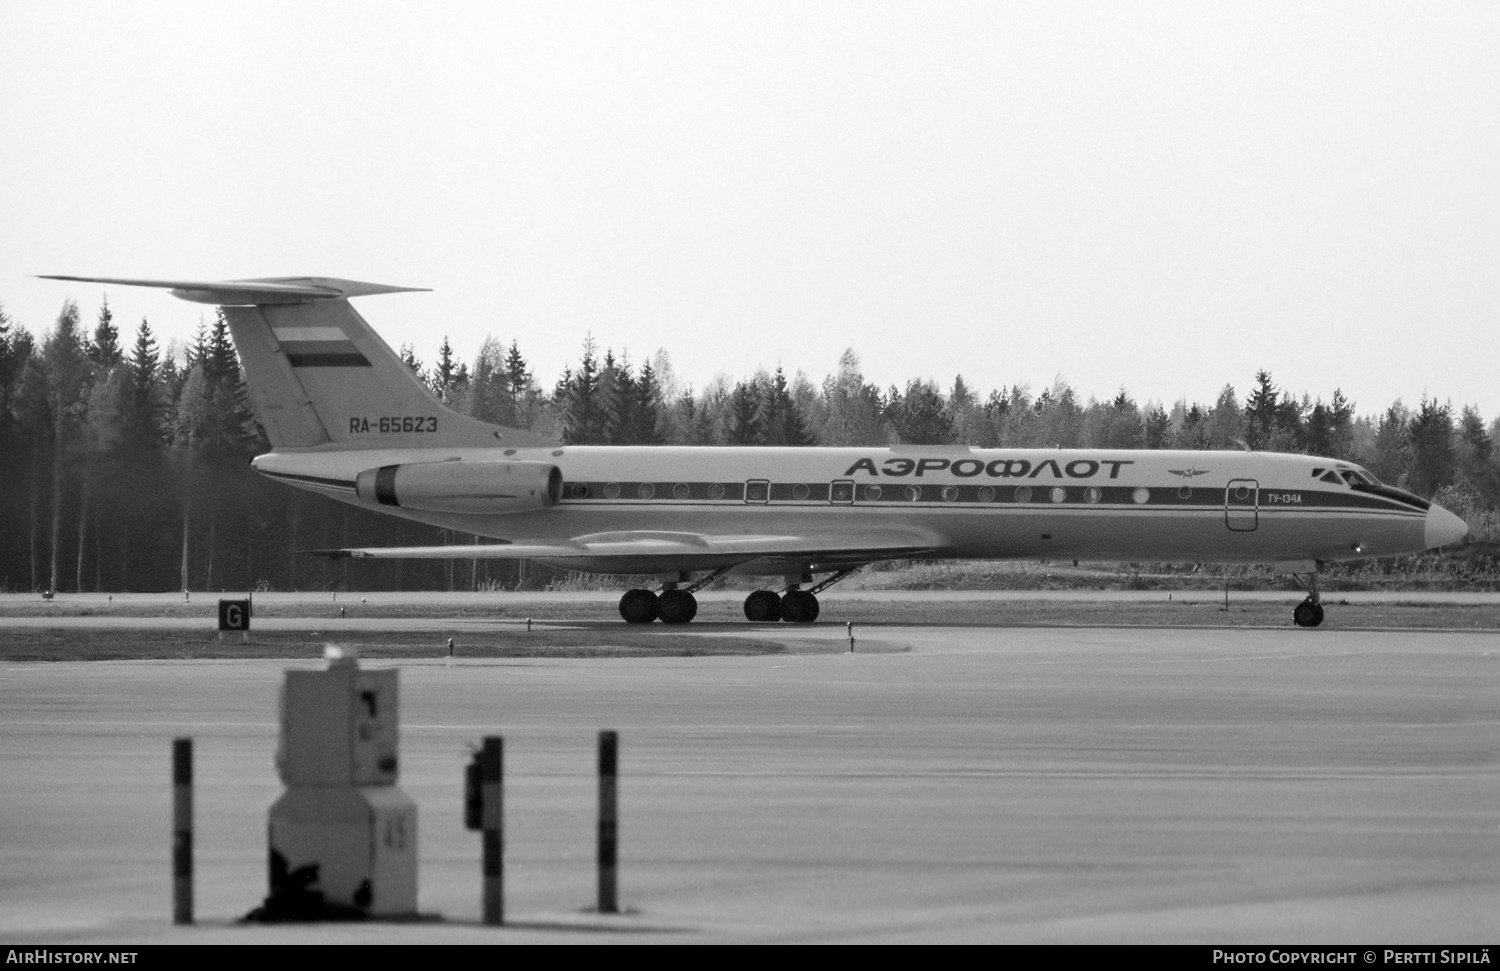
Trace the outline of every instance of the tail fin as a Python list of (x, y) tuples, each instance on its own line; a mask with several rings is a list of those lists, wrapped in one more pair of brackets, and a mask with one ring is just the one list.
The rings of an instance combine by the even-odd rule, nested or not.
[(45, 278), (165, 288), (184, 300), (221, 305), (245, 371), (252, 403), (272, 445), (277, 449), (496, 446), (544, 446), (556, 443), (530, 432), (484, 423), (446, 408), (350, 305), (349, 297), (415, 290), (329, 278), (305, 277), (219, 282), (169, 281), (53, 276)]

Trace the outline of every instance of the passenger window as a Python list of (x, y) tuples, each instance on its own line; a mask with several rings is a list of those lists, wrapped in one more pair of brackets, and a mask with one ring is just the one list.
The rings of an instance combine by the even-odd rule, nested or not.
[(745, 503), (765, 503), (769, 501), (770, 484), (769, 480), (747, 480), (745, 487)]
[(674, 499), (683, 500), (688, 499), (690, 495), (690, 486), (686, 483), (678, 483), (673, 486), (672, 494)]
[(839, 480), (832, 483), (830, 487), (830, 503), (852, 503), (854, 499), (854, 482), (847, 480)]
[(792, 499), (799, 501), (807, 500), (810, 491), (808, 485), (799, 483), (794, 486), (792, 490)]

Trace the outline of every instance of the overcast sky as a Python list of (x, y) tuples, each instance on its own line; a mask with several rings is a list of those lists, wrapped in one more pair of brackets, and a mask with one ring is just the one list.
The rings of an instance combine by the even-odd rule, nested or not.
[[(518, 343), (548, 387), (588, 335), (637, 361), (667, 347), (684, 383), (784, 366), (821, 381), (849, 346), (881, 387), (916, 377), (1044, 388), (1060, 374), (1085, 396), (1211, 401), (1225, 382), (1245, 393), (1259, 367), (1295, 394), (1345, 391), (1365, 414), (1428, 394), (1500, 414), (1500, 3), (556, 3), (82, 3), (0, 0), (0, 303), (38, 333), (71, 295), (92, 327), (102, 288), (29, 279), (39, 273), (218, 279), (307, 273), (433, 288), (435, 293), (366, 298), (355, 304), (393, 346), (411, 342), (429, 364), (444, 333), (468, 360), (487, 334)], [(107, 292), (126, 340), (145, 314), (162, 341), (189, 338), (205, 308), (115, 286)]]

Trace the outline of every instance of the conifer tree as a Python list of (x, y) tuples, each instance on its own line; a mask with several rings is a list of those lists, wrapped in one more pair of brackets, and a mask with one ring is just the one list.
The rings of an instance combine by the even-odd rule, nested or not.
[(431, 377), (431, 389), (441, 401), (449, 402), (462, 379), (467, 377), (466, 367), (456, 361), (449, 339), (445, 334), (439, 350), (439, 358)]
[(1194, 450), (1208, 448), (1208, 411), (1202, 404), (1194, 402), (1190, 407), (1184, 399), (1179, 399), (1172, 412), (1172, 448)]
[(504, 360), (504, 375), (506, 395), (506, 409), (502, 423), (514, 427), (529, 427), (531, 419), (530, 408), (533, 391), (533, 379), (528, 364), (519, 350), (517, 342), (513, 340)]
[(147, 318), (143, 317), (138, 328), (134, 347), (130, 361), (130, 370), (139, 442), (155, 442), (158, 431), (155, 394), (156, 385), (159, 375), (159, 352)]
[(783, 369), (779, 365), (773, 376), (761, 389), (761, 427), (764, 443), (776, 446), (806, 446), (812, 444), (812, 439), (806, 429), (804, 417), (788, 386)]
[(1276, 428), (1277, 411), (1279, 394), (1266, 370), (1258, 370), (1255, 376), (1256, 386), (1247, 399), (1244, 406), (1244, 441), (1251, 450), (1262, 450), (1267, 447)]
[(14, 329), (12, 320), (0, 304), (0, 447), (4, 447), (9, 441), (15, 429), (12, 407), (23, 366), (31, 354), (32, 346), (28, 331)]
[(48, 406), (53, 436), (52, 512), (49, 590), (58, 590), (61, 529), (63, 510), (63, 469), (66, 455), (84, 408), (83, 394), (88, 380), (88, 363), (79, 329), (79, 315), (76, 303), (68, 300), (43, 345), (42, 364), (46, 380)]
[(41, 506), (45, 467), (44, 444), (51, 436), (51, 418), (46, 372), (39, 353), (30, 355), (22, 364), (11, 397), (11, 411), (19, 430), (30, 444), (32, 474), (29, 482), (28, 497), (28, 532), (29, 582), (32, 590), (40, 589), (42, 581), (40, 566)]
[(904, 393), (892, 388), (888, 398), (886, 417), (902, 444), (946, 444), (954, 440), (951, 416), (935, 383), (929, 380), (910, 380)]
[(559, 409), (562, 415), (563, 441), (567, 444), (599, 444), (605, 441), (605, 417), (600, 399), (600, 376), (594, 340), (589, 335), (584, 342), (582, 361), (577, 372), (565, 371), (563, 378), (559, 383), (555, 397), (560, 402)]
[(1057, 448), (1074, 448), (1082, 445), (1083, 421), (1083, 409), (1078, 403), (1076, 393), (1060, 375), (1054, 382), (1054, 386), (1037, 398), (1040, 439), (1033, 444)]
[(652, 363), (648, 360), (642, 364), (639, 375), (634, 382), (634, 405), (632, 412), (631, 444), (650, 445), (660, 445), (663, 440), (658, 429), (661, 418), (661, 392)]
[(1122, 387), (1115, 399), (1105, 403), (1092, 402), (1086, 414), (1088, 429), (1083, 443), (1094, 447), (1128, 449), (1139, 448), (1144, 445), (1144, 427), (1138, 406)]
[(1409, 412), (1398, 398), (1380, 417), (1373, 444), (1373, 453), (1362, 463), (1381, 480), (1398, 485), (1405, 484), (1410, 457), (1410, 450), (1408, 430)]
[(1409, 487), (1420, 496), (1431, 497), (1452, 481), (1455, 469), (1453, 442), (1454, 431), (1451, 407), (1424, 396), (1418, 410), (1409, 423), (1408, 431), (1411, 453)]
[(961, 375), (957, 375), (947, 398), (947, 408), (955, 442), (978, 447), (995, 447), (994, 428), (986, 418), (985, 413), (976, 393), (970, 388)]
[(410, 343), (403, 343), (400, 348), (399, 356), (403, 363), (421, 380), (426, 381), (422, 363), (415, 355), (414, 348)]
[(623, 445), (635, 443), (633, 439), (637, 426), (636, 407), (638, 403), (636, 385), (627, 357), (617, 360), (610, 348), (605, 354), (601, 371), (598, 395), (604, 424), (602, 441), (607, 444)]
[(1496, 462), (1497, 455), (1495, 445), (1477, 408), (1467, 404), (1461, 412), (1456, 433), (1456, 465), (1458, 473), (1483, 506), (1493, 509), (1500, 500), (1500, 466)]
[(1170, 417), (1162, 405), (1158, 402), (1149, 406), (1143, 422), (1143, 446), (1148, 449), (1165, 449), (1171, 447), (1172, 430)]
[(1248, 444), (1245, 437), (1245, 418), (1240, 408), (1234, 387), (1226, 384), (1221, 391), (1215, 404), (1206, 414), (1203, 443), (1194, 447), (1229, 450), (1238, 450)]
[(761, 425), (761, 409), (754, 390), (753, 384), (742, 381), (735, 385), (728, 402), (728, 414), (727, 445), (757, 445), (763, 443), (764, 430)]
[(1344, 395), (1341, 389), (1335, 388), (1328, 408), (1329, 420), (1329, 451), (1325, 454), (1337, 458), (1352, 459), (1354, 451), (1354, 436), (1353, 432), (1354, 414), (1354, 405)]
[(88, 345), (88, 356), (95, 366), (102, 369), (112, 367), (124, 358), (119, 343), (118, 329), (113, 323), (113, 317), (106, 298), (102, 302), (92, 340)]

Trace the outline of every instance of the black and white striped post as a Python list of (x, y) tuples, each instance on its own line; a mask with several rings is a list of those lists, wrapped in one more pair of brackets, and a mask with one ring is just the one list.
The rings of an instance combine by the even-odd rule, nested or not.
[(173, 826), (173, 886), (174, 924), (193, 924), (193, 849), (192, 738), (178, 738), (173, 741), (172, 754), (174, 801)]
[(502, 802), (503, 780), (503, 739), (498, 736), (486, 736), (483, 740), (480, 779), (482, 799), (483, 879), (482, 901), (483, 921), (485, 925), (502, 925), (504, 918), (503, 893), (503, 810)]
[(597, 857), (598, 865), (598, 912), (603, 913), (618, 913), (617, 892), (617, 855), (618, 833), (617, 810), (617, 757), (618, 737), (616, 731), (607, 730), (599, 732), (599, 805)]

